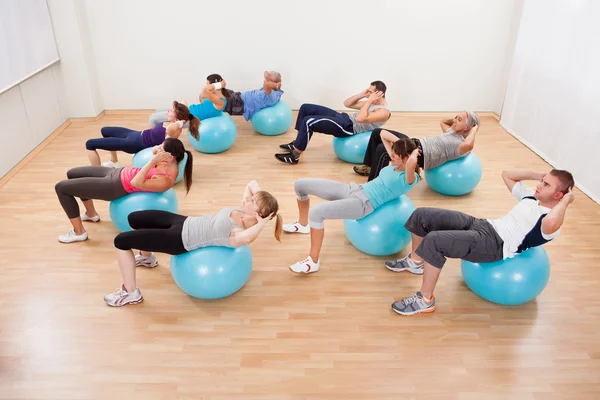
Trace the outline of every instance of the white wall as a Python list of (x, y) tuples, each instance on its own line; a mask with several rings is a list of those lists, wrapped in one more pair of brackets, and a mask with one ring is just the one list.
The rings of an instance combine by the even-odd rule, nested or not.
[(195, 101), (206, 76), (211, 73), (220, 73), (225, 76), (230, 87), (240, 91), (261, 87), (263, 70), (272, 69), (282, 72), (284, 82), (285, 99), (294, 109), (304, 102), (315, 102), (340, 109), (345, 98), (365, 88), (371, 80), (381, 79), (389, 86), (388, 100), (394, 110), (423, 111), (451, 111), (468, 108), (480, 111), (498, 111), (504, 96), (504, 79), (505, 60), (512, 51), (515, 27), (512, 21), (523, 0), (433, 0), (425, 1), (403, 0), (382, 0), (375, 2), (360, 0), (315, 0), (276, 2), (265, 0), (231, 0), (217, 4), (188, 0), (165, 1), (161, 0), (85, 0), (85, 9), (102, 99), (107, 109), (132, 109), (165, 107), (174, 99)]
[(0, 132), (0, 140), (3, 144), (0, 148), (0, 177), (3, 176), (65, 121), (59, 102), (57, 86), (53, 75), (55, 67), (51, 67), (3, 93), (0, 96), (0, 121), (2, 121), (2, 128)]
[(88, 117), (96, 117), (104, 108), (95, 73), (94, 55), (91, 49), (83, 5), (77, 0), (47, 0), (60, 58), (60, 62), (26, 80), (19, 85), (0, 95), (0, 119), (3, 123), (0, 138), (5, 145), (0, 147), (0, 178), (11, 169), (69, 118)]
[(593, 0), (564, 1), (560, 0), (527, 0), (523, 9), (520, 28), (512, 64), (501, 121), (502, 126), (556, 168), (569, 170), (573, 173), (579, 187), (597, 202), (600, 202), (600, 180), (597, 175), (600, 168), (598, 153), (600, 146), (600, 108), (598, 100), (600, 92), (600, 25), (597, 20), (600, 15), (600, 2)]

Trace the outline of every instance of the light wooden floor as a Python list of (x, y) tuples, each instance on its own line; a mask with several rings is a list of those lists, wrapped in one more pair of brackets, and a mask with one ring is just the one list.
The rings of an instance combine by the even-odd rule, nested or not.
[[(104, 223), (88, 225), (90, 241), (65, 246), (55, 239), (70, 227), (55, 195), (54, 186), (72, 166), (88, 165), (83, 144), (107, 124), (143, 129), (148, 115), (141, 113), (112, 113), (95, 122), (75, 121), (0, 188), (0, 218), (3, 235), (0, 256), (0, 399), (258, 399), (262, 400), (299, 399), (462, 399), (600, 399), (600, 318), (599, 268), (600, 208), (578, 190), (560, 237), (546, 246), (552, 262), (551, 281), (536, 301), (517, 307), (503, 307), (481, 300), (464, 285), (456, 259), (446, 265), (436, 292), (438, 308), (433, 314), (401, 318), (390, 310), (390, 303), (418, 289), (421, 277), (406, 273), (394, 274), (383, 267), (384, 259), (362, 255), (345, 238), (342, 221), (328, 221), (320, 272), (307, 276), (294, 275), (286, 267), (308, 254), (308, 236), (284, 236), (281, 245), (273, 240), (270, 227), (253, 245), (254, 271), (248, 284), (234, 296), (220, 301), (197, 301), (180, 292), (169, 273), (169, 256), (159, 255), (159, 268), (138, 271), (139, 285), (145, 297), (143, 304), (114, 309), (105, 305), (101, 297), (121, 284), (112, 241), (117, 232), (108, 218), (108, 203), (97, 202)], [(188, 197), (178, 184), (180, 213), (198, 215), (214, 212), (224, 206), (236, 206), (246, 183), (253, 178), (278, 197), (285, 221), (293, 221), (296, 215), (293, 180), (309, 176), (363, 182), (352, 170), (352, 166), (335, 158), (329, 136), (317, 135), (298, 166), (282, 165), (272, 157), (280, 143), (292, 141), (293, 131), (278, 137), (259, 136), (237, 116), (238, 138), (233, 148), (219, 156), (194, 153), (194, 185)], [(447, 198), (432, 192), (423, 181), (409, 195), (416, 205), (450, 208), (486, 217), (502, 216), (514, 203), (499, 175), (504, 168), (550, 169), (548, 165), (504, 131), (493, 117), (484, 117), (475, 150), (484, 165), (484, 177), (475, 192), (462, 198)], [(419, 137), (439, 134), (439, 119), (453, 114), (395, 114), (386, 127)], [(122, 161), (130, 162), (131, 156), (122, 155)]]

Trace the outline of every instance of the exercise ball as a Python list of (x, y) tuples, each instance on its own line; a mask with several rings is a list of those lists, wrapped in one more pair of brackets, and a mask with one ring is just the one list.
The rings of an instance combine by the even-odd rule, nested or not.
[(228, 113), (224, 113), (219, 116), (209, 118), (201, 120), (199, 132), (200, 139), (196, 140), (188, 131), (188, 137), (190, 142), (195, 149), (202, 153), (212, 154), (219, 153), (226, 151), (234, 144), (237, 134), (237, 128), (235, 123)]
[(333, 137), (333, 148), (337, 157), (346, 162), (356, 164), (362, 164), (370, 138), (372, 131), (367, 131), (344, 138)]
[(467, 286), (477, 295), (491, 302), (503, 305), (519, 305), (532, 300), (541, 293), (547, 284), (550, 274), (550, 264), (547, 252), (539, 245), (529, 249), (510, 258), (490, 263), (477, 263), (461, 260), (461, 272)]
[[(132, 162), (133, 167), (143, 168), (153, 156), (152, 147), (146, 148), (134, 154)], [(176, 179), (176, 183), (180, 182), (183, 179), (185, 167), (188, 159), (187, 153), (185, 153), (182, 161), (178, 164), (179, 171), (178, 175)]]
[(382, 205), (369, 215), (357, 220), (344, 220), (344, 227), (347, 238), (357, 249), (367, 254), (377, 256), (386, 256), (398, 253), (409, 244), (411, 240), (411, 233), (405, 229), (404, 225), (414, 210), (416, 209), (412, 201), (405, 194), (396, 199), (388, 202)]
[(174, 281), (182, 291), (193, 297), (201, 299), (219, 299), (233, 294), (242, 288), (250, 277), (252, 269), (252, 255), (249, 246), (233, 248), (218, 246), (209, 246), (171, 257), (170, 268)]
[(482, 166), (480, 160), (475, 154), (471, 152), (466, 156), (453, 160), (447, 162), (435, 168), (429, 170), (425, 170), (425, 179), (430, 188), (438, 193), (450, 196), (459, 196), (467, 194), (474, 190), (481, 179), (482, 175)]
[(160, 210), (178, 213), (178, 200), (175, 192), (172, 188), (164, 192), (134, 192), (115, 200), (111, 201), (109, 207), (109, 212), (111, 220), (120, 232), (132, 231), (128, 221), (129, 214), (136, 211), (151, 210)]
[(251, 123), (254, 130), (260, 134), (270, 136), (275, 136), (285, 133), (291, 126), (293, 117), (291, 108), (284, 101), (280, 101), (272, 106), (261, 109), (252, 116)]

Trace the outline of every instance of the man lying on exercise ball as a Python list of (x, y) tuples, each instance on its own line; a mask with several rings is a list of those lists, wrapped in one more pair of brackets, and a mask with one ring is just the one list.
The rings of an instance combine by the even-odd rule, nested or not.
[[(502, 177), (507, 187), (518, 201), (509, 213), (498, 219), (481, 219), (455, 211), (433, 208), (417, 208), (405, 224), (406, 229), (412, 233), (412, 252), (402, 259), (385, 262), (385, 267), (394, 272), (409, 271), (416, 274), (423, 274), (421, 289), (414, 294), (392, 304), (393, 311), (402, 315), (434, 312), (435, 306), (434, 289), (447, 257), (464, 259), (473, 262), (492, 262), (513, 257), (530, 248), (543, 245), (559, 235), (568, 205), (574, 201), (573, 193), (574, 179), (569, 171), (552, 169), (549, 173), (541, 173), (518, 171), (503, 171)], [(535, 180), (539, 181), (534, 192), (524, 184), (524, 180)]]

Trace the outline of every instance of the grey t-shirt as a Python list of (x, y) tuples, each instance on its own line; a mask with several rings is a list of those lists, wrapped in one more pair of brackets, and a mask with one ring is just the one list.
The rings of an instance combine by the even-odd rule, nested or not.
[(233, 210), (232, 208), (223, 208), (216, 214), (207, 216), (195, 217), (188, 217), (184, 222), (182, 232), (182, 240), (184, 247), (188, 252), (202, 247), (213, 246), (221, 246), (232, 247), (230, 243), (230, 236), (232, 229), (240, 226), (231, 222), (230, 215)]
[[(353, 124), (353, 129), (354, 133), (360, 133), (364, 132), (371, 131), (382, 126), (386, 121), (381, 122), (369, 123), (360, 123), (356, 122), (356, 118), (359, 112), (354, 112), (356, 113), (349, 114), (348, 113), (349, 117)], [(389, 110), (388, 105), (370, 105), (368, 112), (370, 113), (378, 109), (385, 109)]]
[(459, 152), (458, 147), (465, 139), (464, 137), (453, 130), (450, 127), (446, 132), (439, 136), (419, 138), (423, 150), (424, 164), (424, 169), (427, 170), (440, 166), (448, 161), (460, 158), (468, 154), (461, 155)]

